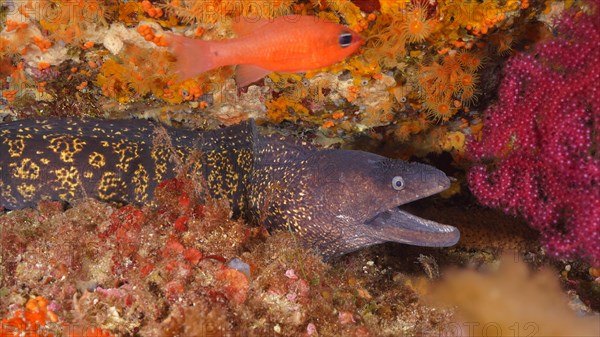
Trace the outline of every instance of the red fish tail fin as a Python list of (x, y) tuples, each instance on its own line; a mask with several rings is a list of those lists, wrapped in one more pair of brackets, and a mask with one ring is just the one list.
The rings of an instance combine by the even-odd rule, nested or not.
[(196, 76), (200, 74), (213, 69), (219, 67), (213, 54), (212, 54), (210, 46), (211, 42), (189, 38), (183, 36), (171, 34), (169, 40), (170, 47), (173, 53), (177, 58), (177, 67), (179, 80), (185, 80)]

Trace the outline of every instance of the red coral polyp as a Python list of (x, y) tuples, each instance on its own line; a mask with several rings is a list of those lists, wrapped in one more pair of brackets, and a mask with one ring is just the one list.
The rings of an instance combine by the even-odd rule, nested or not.
[(600, 129), (600, 24), (599, 1), (594, 1), (596, 11), (590, 15), (568, 12), (557, 22), (558, 37), (534, 46), (533, 54), (517, 54), (508, 62), (500, 89), (498, 103), (486, 111), (486, 120), (481, 139), (469, 143), (468, 150), (475, 163), (469, 174), (469, 181), (472, 192), (486, 206), (501, 208), (509, 213), (523, 215), (535, 229), (540, 231), (548, 252), (557, 257), (586, 257), (593, 263), (600, 263)]

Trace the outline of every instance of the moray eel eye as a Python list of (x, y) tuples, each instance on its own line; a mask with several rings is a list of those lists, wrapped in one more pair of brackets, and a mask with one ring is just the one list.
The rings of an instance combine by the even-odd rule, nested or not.
[(343, 48), (349, 47), (352, 42), (352, 34), (348, 33), (341, 33), (339, 36), (339, 45)]
[(400, 190), (404, 189), (405, 186), (403, 178), (400, 176), (395, 176), (392, 180), (392, 187), (396, 190), (400, 191)]

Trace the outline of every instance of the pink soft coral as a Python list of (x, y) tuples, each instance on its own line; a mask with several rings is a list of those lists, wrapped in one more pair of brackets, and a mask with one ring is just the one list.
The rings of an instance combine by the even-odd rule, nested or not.
[(472, 191), (482, 204), (493, 207), (500, 207), (509, 213), (521, 213), (542, 235), (548, 252), (558, 257), (583, 256), (595, 263), (600, 263), (600, 30), (600, 1), (593, 0), (590, 8), (595, 12), (590, 15), (579, 12), (566, 12), (557, 22), (557, 37), (536, 45), (531, 54), (517, 54), (508, 62), (500, 89), (498, 103), (486, 111), (486, 123), (480, 140), (470, 142), (469, 151), (476, 164), (469, 173), (469, 182)]

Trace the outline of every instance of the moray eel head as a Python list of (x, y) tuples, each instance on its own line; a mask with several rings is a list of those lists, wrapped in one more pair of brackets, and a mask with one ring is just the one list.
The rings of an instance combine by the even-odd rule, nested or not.
[(311, 219), (305, 223), (310, 229), (306, 235), (309, 241), (325, 256), (341, 255), (364, 247), (383, 242), (390, 241), (413, 245), (424, 246), (442, 247), (454, 245), (458, 240), (460, 235), (458, 229), (418, 217), (398, 209), (398, 206), (441, 192), (450, 186), (450, 179), (441, 171), (428, 165), (391, 159), (370, 153), (358, 151), (332, 150), (318, 152), (309, 159), (308, 167), (312, 168), (304, 177), (300, 184), (305, 191), (311, 191), (311, 195), (304, 196), (310, 202), (305, 206), (310, 209)]

